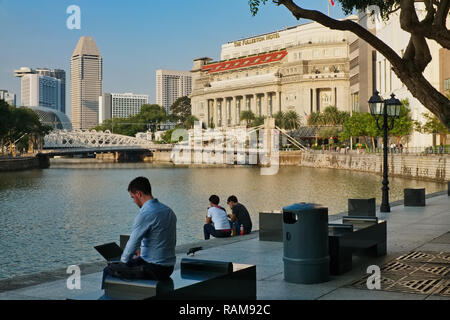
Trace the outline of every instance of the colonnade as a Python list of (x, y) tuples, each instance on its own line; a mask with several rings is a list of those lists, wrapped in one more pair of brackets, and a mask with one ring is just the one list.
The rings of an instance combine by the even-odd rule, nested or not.
[(207, 111), (206, 109), (207, 128), (213, 126), (215, 127), (230, 127), (240, 125), (241, 123), (240, 115), (242, 111), (250, 110), (257, 116), (263, 116), (270, 117), (279, 111), (281, 111), (281, 92), (267, 92), (263, 93), (248, 94), (225, 97), (219, 97), (206, 100)]

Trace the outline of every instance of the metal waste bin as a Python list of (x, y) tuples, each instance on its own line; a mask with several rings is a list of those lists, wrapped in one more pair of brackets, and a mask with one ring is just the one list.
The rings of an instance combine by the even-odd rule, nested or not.
[(328, 249), (328, 208), (319, 206), (311, 203), (298, 203), (283, 208), (283, 242), (284, 252), (283, 256), (284, 266), (284, 277), (285, 281), (294, 283), (309, 284), (325, 282), (329, 280), (329, 265), (330, 261)]

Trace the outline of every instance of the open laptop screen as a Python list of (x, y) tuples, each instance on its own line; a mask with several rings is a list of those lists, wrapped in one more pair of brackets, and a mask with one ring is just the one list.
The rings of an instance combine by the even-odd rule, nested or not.
[(123, 251), (122, 250), (117, 244), (113, 242), (114, 243), (109, 243), (93, 247), (108, 261), (120, 261), (121, 256)]

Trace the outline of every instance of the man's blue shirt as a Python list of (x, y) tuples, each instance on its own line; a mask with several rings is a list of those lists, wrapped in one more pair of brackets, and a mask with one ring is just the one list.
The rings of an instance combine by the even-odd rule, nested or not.
[(147, 262), (167, 266), (171, 266), (175, 265), (176, 259), (175, 253), (176, 241), (176, 216), (171, 209), (154, 198), (145, 202), (135, 219), (129, 241), (128, 241), (121, 258), (121, 262), (127, 262), (133, 257), (140, 245), (141, 253), (141, 258)]

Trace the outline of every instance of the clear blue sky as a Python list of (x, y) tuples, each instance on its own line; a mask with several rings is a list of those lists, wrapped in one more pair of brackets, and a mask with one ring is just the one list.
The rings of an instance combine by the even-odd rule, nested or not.
[[(22, 66), (57, 68), (66, 70), (68, 83), (70, 83), (70, 58), (79, 38), (84, 35), (93, 36), (104, 59), (104, 71), (103, 92), (131, 92), (150, 95), (150, 101), (155, 103), (155, 71), (160, 68), (178, 70), (191, 70), (194, 58), (208, 56), (216, 60), (220, 58), (221, 43), (269, 32), (307, 22), (303, 20), (298, 21), (283, 7), (278, 7), (270, 2), (264, 6), (256, 17), (250, 16), (248, 0), (70, 0), (0, 0), (0, 88), (15, 92), (20, 103), (20, 79), (13, 76), (13, 70)], [(68, 30), (65, 22), (69, 16), (66, 12), (67, 7), (73, 4), (78, 5), (81, 9), (81, 30)], [(300, 3), (306, 8), (327, 12), (327, 0), (302, 0)], [(336, 7), (331, 7), (331, 17), (342, 18), (344, 14), (336, 2)], [(67, 87), (67, 106), (70, 111), (70, 95)]]

